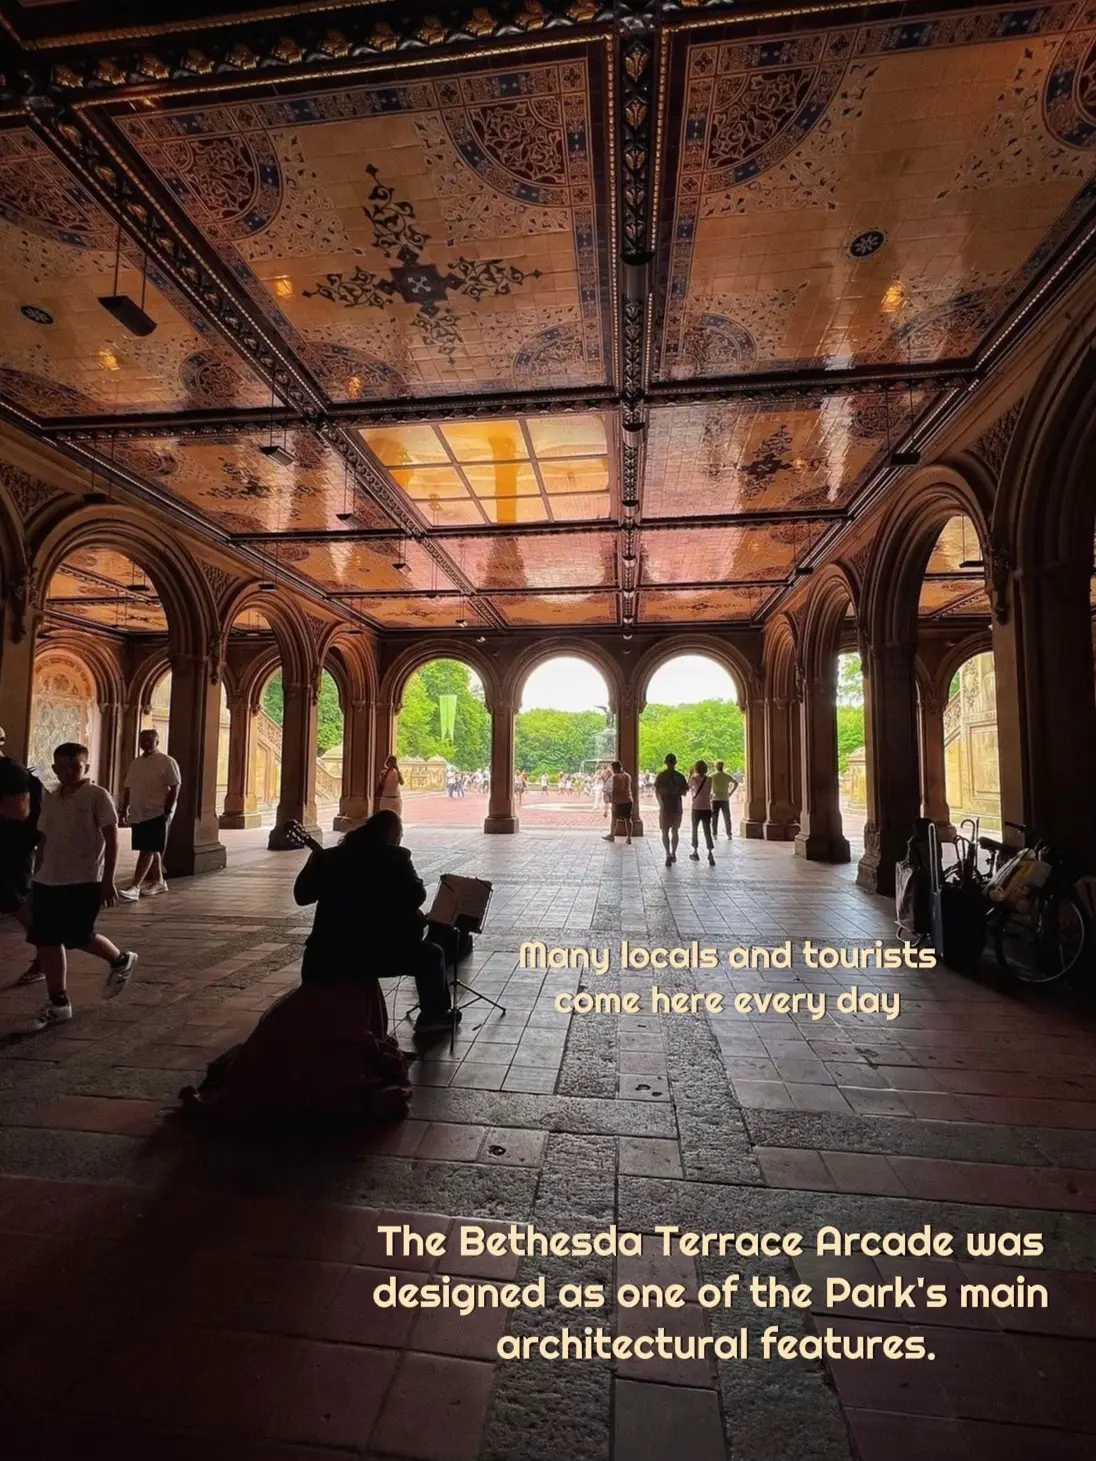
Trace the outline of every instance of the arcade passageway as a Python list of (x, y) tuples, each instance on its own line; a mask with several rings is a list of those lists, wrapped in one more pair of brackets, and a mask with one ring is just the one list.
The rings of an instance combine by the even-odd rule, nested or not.
[[(444, 869), (490, 877), (496, 889), (489, 927), (473, 954), (473, 983), (506, 1002), (506, 1016), (469, 1014), (454, 1046), (416, 1065), (412, 1119), (386, 1133), (276, 1146), (232, 1144), (164, 1121), (176, 1092), (296, 979), (308, 917), (289, 898), (298, 855), (265, 851), (262, 831), (233, 833), (233, 869), (174, 883), (169, 897), (113, 910), (102, 925), (141, 952), (140, 975), (122, 1000), (99, 1003), (100, 975), (78, 956), (71, 986), (79, 1017), (59, 1031), (0, 1050), (0, 1378), (6, 1455), (41, 1460), (99, 1455), (195, 1461), (331, 1461), (345, 1456), (433, 1461), (723, 1461), (967, 1461), (1029, 1457), (1082, 1461), (1096, 1431), (1089, 1399), (1096, 1332), (1096, 1029), (1090, 1016), (945, 972), (855, 975), (859, 988), (901, 992), (902, 1018), (765, 1016), (561, 1017), (552, 1000), (580, 977), (518, 970), (518, 943), (776, 944), (786, 939), (865, 945), (893, 933), (889, 904), (853, 884), (853, 870), (790, 857), (779, 845), (737, 839), (716, 864), (663, 867), (657, 838), (610, 848), (588, 832), (547, 831), (500, 839), (458, 829), (420, 830), (413, 851), (427, 880)], [(733, 1269), (816, 1283), (829, 1267), (874, 1285), (920, 1273), (953, 1287), (976, 1276), (1045, 1283), (1049, 1308), (910, 1317), (907, 1309), (760, 1314), (688, 1308), (659, 1318), (676, 1334), (760, 1332), (777, 1317), (784, 1331), (925, 1333), (933, 1363), (787, 1361), (500, 1363), (494, 1353), (507, 1317), (378, 1311), (372, 1287), (390, 1270), (374, 1231), (381, 1219), (441, 1231), (458, 1218), (528, 1222), (545, 1231), (676, 1224), (691, 1230), (950, 1230), (1042, 1233), (1043, 1257), (988, 1265), (903, 1259), (700, 1260), (618, 1259), (618, 1281), (721, 1280)], [(425, 1264), (456, 1277), (531, 1275), (610, 1282), (613, 1260), (446, 1259), (403, 1262), (413, 1280)], [(792, 973), (659, 974), (662, 988), (837, 990), (850, 976)], [(0, 996), (4, 1029), (10, 1031), (38, 996), (11, 989)], [(512, 1321), (517, 1334), (557, 1330), (567, 1317), (557, 1310)], [(651, 977), (610, 972), (598, 988), (647, 990)], [(0, 962), (18, 968), (21, 950), (5, 928)], [(654, 1327), (634, 1310), (618, 1316), (623, 1334)], [(396, 1017), (412, 996), (389, 985)]]

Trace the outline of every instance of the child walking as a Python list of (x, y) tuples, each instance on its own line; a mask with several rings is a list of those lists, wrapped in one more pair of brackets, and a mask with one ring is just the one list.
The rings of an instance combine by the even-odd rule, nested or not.
[(90, 781), (87, 747), (68, 742), (55, 748), (53, 769), (60, 786), (43, 798), (31, 901), (31, 939), (36, 948), (50, 998), (32, 1025), (32, 1030), (43, 1030), (72, 1019), (73, 1010), (67, 993), (67, 949), (80, 949), (105, 961), (109, 969), (103, 998), (113, 998), (126, 987), (138, 958), (134, 951), (123, 951), (94, 929), (100, 908), (115, 906), (118, 896), (114, 880), (118, 849), (118, 818), (110, 793)]

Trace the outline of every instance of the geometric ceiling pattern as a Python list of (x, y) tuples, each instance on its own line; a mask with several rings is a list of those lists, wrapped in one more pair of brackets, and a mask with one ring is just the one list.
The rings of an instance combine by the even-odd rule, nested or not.
[[(599, 6), (556, 0), (490, 7), (283, 7), (274, 26), (209, 0), (209, 23), (100, 34), (90, 6), (6, 6), (13, 44), (23, 41), (17, 94), (0, 77), (0, 409), (144, 500), (207, 524), (261, 576), (286, 580), (351, 620), (400, 631), (760, 623), (902, 472), (891, 455), (957, 411), (988, 344), (1022, 317), (1024, 329), (1072, 275), (1057, 268), (1096, 224), (1096, 9), (910, 2), (900, 13), (794, 2), (759, 29), (752, 5), (628, 8), (649, 25), (616, 37)], [(986, 615), (980, 551), (959, 519), (945, 527), (926, 574), (920, 613), (932, 619)], [(71, 564), (51, 587), (51, 611), (116, 629), (113, 615), (153, 611), (120, 572)], [(142, 306), (156, 328), (136, 337), (99, 303), (121, 293)]]
[(52, 576), (47, 589), (46, 608), (48, 621), (53, 628), (63, 624), (119, 634), (136, 633), (164, 633), (167, 628), (166, 616), (155, 589), (145, 573), (124, 554), (104, 549), (79, 549), (64, 559)]

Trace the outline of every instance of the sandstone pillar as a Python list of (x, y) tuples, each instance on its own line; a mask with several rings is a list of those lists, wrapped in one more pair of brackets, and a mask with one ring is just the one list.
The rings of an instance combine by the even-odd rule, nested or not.
[(799, 704), (785, 698), (767, 698), (764, 703), (765, 717), (766, 777), (768, 800), (763, 836), (766, 840), (785, 841), (794, 839), (799, 829), (797, 804), (793, 790), (793, 723)]
[(745, 737), (745, 762), (744, 815), (740, 822), (740, 834), (745, 837), (759, 839), (764, 836), (767, 806), (766, 735), (765, 701), (760, 695), (753, 695), (744, 707)]
[(839, 796), (835, 677), (835, 663), (827, 674), (806, 679), (803, 684), (800, 739), (801, 755), (802, 800), (799, 832), (795, 839), (795, 854), (813, 861), (848, 862), (851, 856), (848, 842), (843, 833)]
[(617, 711), (617, 756), (623, 768), (632, 778), (633, 799), (632, 836), (642, 836), (644, 830), (641, 815), (639, 791), (639, 708), (634, 695), (630, 688), (620, 693)]
[(883, 895), (893, 894), (895, 866), (903, 855), (921, 806), (916, 681), (913, 642), (868, 645), (860, 655), (864, 672), (867, 793), (867, 818), (864, 835), (864, 853), (857, 868), (857, 884)]
[(172, 679), (169, 715), (168, 753), (179, 763), (182, 784), (171, 824), (164, 865), (168, 876), (181, 876), (224, 868), (227, 852), (219, 839), (216, 806), (217, 767), (220, 718), (220, 693), (211, 658), (194, 654), (174, 654), (170, 661)]
[(228, 699), (230, 721), (226, 794), (223, 811), (219, 819), (220, 827), (226, 829), (245, 829), (261, 825), (262, 817), (249, 790), (248, 779), (255, 729), (258, 718), (258, 707), (251, 704), (247, 694), (235, 694)]
[(489, 810), (484, 825), (485, 834), (511, 834), (517, 832), (519, 824), (514, 812), (513, 793), (514, 767), (514, 710), (509, 698), (500, 693), (492, 707)]
[[(1004, 820), (1033, 826), (1039, 835), (1083, 858), (1091, 855), (1096, 825), (1096, 709), (1090, 600), (1091, 558), (1079, 552), (1077, 560), (1012, 571), (997, 598), (1000, 616), (993, 627), (1002, 813)], [(1005, 840), (1016, 842), (1021, 834), (1005, 826)]]
[(284, 701), (282, 743), (281, 785), (275, 823), (268, 840), (270, 850), (284, 850), (295, 845), (286, 836), (286, 825), (291, 821), (300, 823), (311, 836), (322, 842), (322, 834), (317, 822), (315, 802), (318, 676), (316, 682), (283, 683)]
[(124, 718), (123, 707), (114, 701), (99, 702), (99, 746), (98, 765), (95, 771), (95, 779), (99, 785), (107, 789), (117, 802), (120, 798), (126, 767), (123, 767), (120, 742), (121, 728)]
[(5, 752), (13, 758), (25, 762), (30, 742), (35, 644), (36, 633), (42, 615), (29, 604), (30, 583), (21, 581), (10, 589), (5, 599), (0, 602), (0, 721), (6, 733)]
[(342, 832), (358, 825), (369, 817), (372, 807), (372, 794), (374, 785), (372, 747), (374, 719), (372, 703), (364, 699), (351, 701), (344, 709), (344, 725), (342, 791), (338, 815), (333, 823), (335, 831)]
[(922, 815), (936, 824), (942, 836), (949, 837), (954, 835), (946, 791), (945, 733), (944, 720), (945, 703), (938, 695), (922, 691), (919, 705), (922, 805)]

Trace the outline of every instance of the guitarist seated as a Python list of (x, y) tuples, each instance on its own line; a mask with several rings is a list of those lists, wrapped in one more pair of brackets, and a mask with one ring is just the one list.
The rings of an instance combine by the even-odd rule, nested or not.
[(317, 904), (312, 931), (305, 945), (301, 975), (302, 985), (393, 978), (409, 973), (415, 978), (420, 1008), (416, 1035), (447, 1031), (460, 1020), (460, 1012), (453, 1010), (446, 974), (446, 954), (436, 942), (424, 941), (426, 890), (413, 865), (409, 851), (401, 847), (402, 822), (392, 810), (381, 810), (344, 836), (339, 844), (325, 849), (297, 829), (297, 839), (313, 851), (295, 881), (294, 898), (299, 905)]

